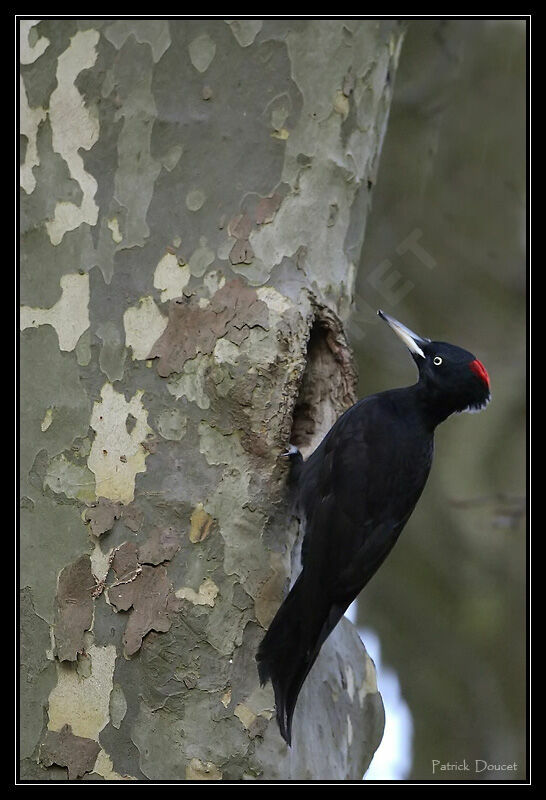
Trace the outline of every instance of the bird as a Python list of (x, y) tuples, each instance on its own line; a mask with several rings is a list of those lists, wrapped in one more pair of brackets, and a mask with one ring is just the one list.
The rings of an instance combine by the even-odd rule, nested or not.
[(293, 717), (300, 690), (324, 643), (349, 606), (376, 572), (391, 551), (414, 509), (427, 481), (433, 458), (435, 428), (453, 413), (479, 411), (487, 405), (491, 397), (489, 376), (483, 364), (469, 351), (448, 343), (421, 337), (380, 309), (378, 314), (409, 350), (418, 371), (416, 384), (370, 395), (360, 400), (340, 416), (315, 450), (305, 462), (297, 446), (290, 445), (285, 454), (291, 461), (290, 482), (294, 498), (294, 512), (303, 528), (301, 571), (273, 619), (257, 650), (256, 657), (259, 679), (263, 687), (271, 679), (274, 691), (277, 721), (281, 737), (291, 746)]

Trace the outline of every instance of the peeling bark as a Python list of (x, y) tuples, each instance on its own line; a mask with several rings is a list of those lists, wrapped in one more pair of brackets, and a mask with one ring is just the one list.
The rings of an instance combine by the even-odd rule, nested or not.
[(92, 627), (93, 611), (93, 598), (94, 582), (91, 570), (91, 562), (88, 555), (82, 555), (78, 560), (64, 568), (59, 576), (56, 598), (57, 611), (54, 630), (57, 658), (61, 661), (76, 661), (78, 654), (84, 650), (84, 634)]
[(40, 749), (40, 760), (46, 766), (57, 765), (67, 767), (69, 781), (79, 778), (92, 771), (100, 749), (98, 743), (93, 740), (73, 735), (70, 725), (66, 724), (58, 733), (49, 730)]
[(117, 502), (115, 503), (104, 498), (98, 498), (98, 502), (88, 509), (85, 513), (85, 519), (89, 522), (90, 528), (94, 536), (98, 537), (111, 530), (116, 519), (119, 519), (123, 507), (121, 503)]
[(36, 663), (56, 661), (57, 683), (36, 681), (28, 701), (43, 710), (44, 724), (25, 732), (26, 773), (48, 780), (67, 768), (69, 778), (163, 780), (360, 779), (382, 737), (383, 713), (372, 664), (352, 626), (344, 620), (325, 645), (298, 702), (291, 751), (278, 735), (271, 686), (260, 688), (253, 655), (298, 566), (299, 531), (288, 510), (284, 448), (291, 439), (309, 453), (338, 415), (355, 400), (355, 370), (343, 332), (385, 125), (402, 33), (399, 23), (350, 20), (179, 20), (46, 20), (21, 26), (24, 135), (28, 140), (22, 172), (22, 359), (25, 387), (22, 398), (22, 556), (26, 615), (54, 628), (55, 651), (33, 655)]

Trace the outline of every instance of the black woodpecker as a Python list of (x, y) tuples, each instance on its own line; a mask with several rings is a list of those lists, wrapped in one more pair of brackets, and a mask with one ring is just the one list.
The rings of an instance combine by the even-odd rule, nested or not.
[(395, 544), (423, 490), (432, 464), (434, 429), (453, 412), (481, 410), (490, 400), (489, 378), (484, 366), (473, 354), (457, 346), (420, 337), (386, 313), (377, 311), (408, 348), (418, 368), (418, 380), (414, 385), (375, 394), (360, 400), (339, 418), (306, 462), (292, 445), (286, 453), (291, 459), (297, 515), (303, 524), (302, 570), (276, 615), (260, 645), (256, 657), (262, 686), (270, 679), (274, 689), (277, 719), (281, 735), (290, 746), (292, 718), (300, 690), (323, 644), (348, 607), (378, 569)]

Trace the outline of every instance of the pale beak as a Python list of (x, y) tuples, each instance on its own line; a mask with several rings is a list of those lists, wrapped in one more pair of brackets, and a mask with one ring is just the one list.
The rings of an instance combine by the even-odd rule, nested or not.
[(422, 347), (429, 343), (431, 339), (426, 339), (417, 335), (404, 325), (392, 317), (379, 309), (376, 314), (386, 321), (391, 328), (402, 341), (413, 355), (418, 355), (425, 358), (425, 354)]

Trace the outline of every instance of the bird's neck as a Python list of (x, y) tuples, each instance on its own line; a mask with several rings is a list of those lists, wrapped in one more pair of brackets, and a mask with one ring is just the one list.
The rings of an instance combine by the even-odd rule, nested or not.
[(449, 398), (439, 392), (429, 385), (425, 385), (422, 381), (418, 381), (415, 385), (411, 387), (416, 408), (419, 414), (422, 418), (427, 428), (432, 431), (449, 416), (454, 412), (453, 403)]

